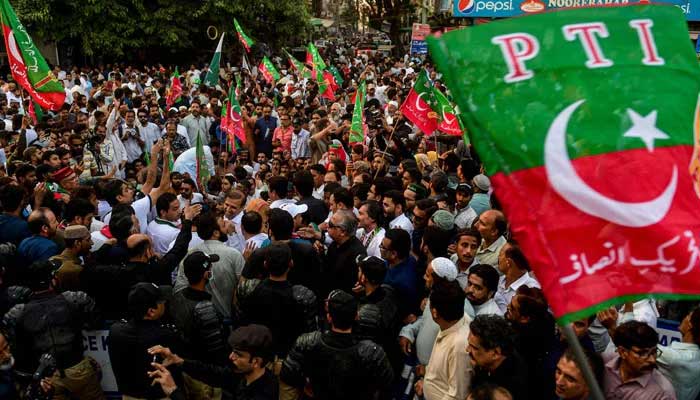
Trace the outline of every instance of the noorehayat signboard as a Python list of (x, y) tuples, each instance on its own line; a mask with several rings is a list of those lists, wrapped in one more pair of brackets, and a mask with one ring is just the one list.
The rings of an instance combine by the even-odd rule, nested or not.
[(545, 11), (550, 11), (565, 8), (588, 7), (648, 3), (662, 3), (674, 5), (682, 10), (689, 21), (700, 21), (700, 1), (694, 0), (453, 0), (453, 13), (455, 17), (510, 17)]

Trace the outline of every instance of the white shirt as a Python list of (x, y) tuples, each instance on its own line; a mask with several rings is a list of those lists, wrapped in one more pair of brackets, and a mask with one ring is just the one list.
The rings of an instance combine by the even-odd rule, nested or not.
[(144, 150), (150, 153), (151, 149), (153, 145), (157, 140), (161, 138), (161, 131), (157, 125), (151, 122), (147, 122), (146, 125), (140, 128), (141, 136), (145, 143), (144, 146)]
[(299, 133), (292, 133), (291, 150), (291, 155), (292, 159), (297, 159), (302, 157), (309, 158), (311, 155), (309, 144), (310, 132), (302, 128)]
[(391, 229), (402, 229), (406, 231), (411, 235), (414, 229), (413, 225), (409, 218), (403, 213), (392, 220), (389, 225)]
[(466, 207), (459, 212), (455, 218), (454, 224), (460, 229), (470, 228), (474, 220), (478, 216), (476, 212), (470, 207)]
[[(139, 221), (140, 233), (147, 234), (148, 232), (149, 214), (151, 210), (151, 198), (148, 194), (147, 196), (132, 203), (131, 205), (135, 212), (136, 217)], [(105, 224), (109, 224), (111, 217), (111, 211), (105, 215), (103, 219)]]
[(368, 233), (363, 242), (363, 235), (365, 235), (365, 228), (359, 228), (356, 232), (356, 237), (360, 240), (367, 250), (367, 256), (375, 256), (381, 258), (380, 246), (385, 236), (385, 229), (378, 226), (375, 230), (375, 234)]
[(231, 233), (228, 237), (227, 245), (243, 253), (245, 244), (245, 239), (242, 232), (241, 223), (242, 217), (245, 212), (239, 212), (234, 218), (230, 220), (233, 224), (235, 228), (235, 232)]
[(106, 214), (110, 212), (112, 208), (106, 200), (98, 200), (98, 214), (100, 218), (100, 220), (103, 220)]
[(135, 126), (130, 128), (123, 124), (122, 124), (120, 129), (122, 137), (126, 137), (122, 141), (126, 150), (127, 160), (130, 163), (134, 162), (137, 159), (142, 155), (143, 151), (137, 140), (134, 136), (138, 136), (142, 141), (146, 141), (140, 129)]
[(468, 396), (472, 367), (467, 350), (467, 342), (470, 331), (469, 325), (472, 319), (465, 314), (456, 324), (445, 330), (441, 330), (436, 337), (432, 353), (426, 368), (423, 387), (425, 400), (463, 400)]
[[(192, 232), (192, 236), (190, 241), (188, 245), (188, 250), (192, 249), (196, 246), (204, 242), (203, 241), (198, 235), (197, 232)], [(174, 239), (168, 246), (167, 251), (171, 250), (175, 243), (176, 239)]]
[(153, 244), (153, 250), (160, 255), (166, 254), (168, 252), (170, 243), (172, 243), (180, 232), (180, 229), (173, 222), (157, 218), (149, 223), (148, 228), (148, 235), (151, 239)]
[(199, 117), (195, 117), (192, 113), (181, 120), (181, 124), (186, 127), (190, 145), (196, 144), (196, 139), (198, 134), (201, 134), (202, 140), (203, 145), (209, 145), (209, 129), (211, 122), (209, 118), (201, 115)]
[(312, 196), (320, 200), (323, 200), (324, 198), (324, 192), (325, 184), (323, 184), (318, 188), (314, 188), (312, 194)]
[(493, 298), (480, 305), (474, 306), (467, 300), (465, 303), (465, 313), (472, 319), (479, 315), (496, 315), (503, 316), (503, 314)]
[(251, 237), (246, 240), (246, 246), (251, 243), (255, 244), (254, 245), (254, 249), (256, 249), (261, 248), (261, 247), (263, 243), (264, 242), (269, 239), (268, 235), (264, 233), (260, 233)]
[(199, 203), (203, 202), (203, 196), (201, 193), (195, 192), (192, 195), (192, 199), (188, 200), (182, 197), (182, 195), (178, 195), (177, 198), (180, 203), (180, 210), (182, 211), (186, 205), (195, 203)]
[(505, 283), (505, 275), (501, 276), (498, 285), (497, 291), (494, 296), (494, 300), (503, 314), (504, 314), (509, 303), (519, 287), (524, 285), (531, 287), (540, 288), (540, 284), (526, 272), (523, 275), (506, 288)]

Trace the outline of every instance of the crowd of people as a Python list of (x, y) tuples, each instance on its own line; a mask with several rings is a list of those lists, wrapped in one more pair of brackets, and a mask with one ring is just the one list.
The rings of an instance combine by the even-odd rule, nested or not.
[[(282, 79), (269, 85), (255, 69), (222, 68), (219, 87), (200, 86), (207, 69), (193, 65), (182, 75), (183, 94), (170, 109), (166, 105), (169, 69), (115, 65), (53, 71), (66, 87), (67, 101), (60, 111), (31, 120), (26, 93), (13, 82), (0, 82), (2, 176), (0, 180), (0, 313), (4, 316), (0, 338), (0, 398), (103, 399), (100, 364), (84, 354), (82, 330), (109, 328), (109, 359), (123, 399), (424, 399), (428, 400), (549, 399), (584, 400), (593, 396), (571, 347), (557, 327), (539, 283), (520, 247), (510, 236), (508, 224), (474, 150), (457, 138), (423, 134), (398, 110), (422, 68), (440, 88), (440, 74), (426, 60), (355, 54), (353, 46), (329, 44), (321, 51), (328, 65), (335, 66), (344, 79), (333, 100), (321, 99), (317, 82), (281, 66)], [(696, 399), (700, 390), (700, 313), (691, 303), (673, 304), (680, 311), (682, 341), (660, 345), (656, 325), (660, 307), (652, 298), (617, 306), (571, 324), (595, 378), (608, 399)], [(247, 140), (231, 144), (220, 128), (221, 107), (235, 75), (243, 82), (239, 97)], [(357, 83), (368, 82), (364, 114), (367, 126), (364, 142), (348, 144)], [(200, 139), (212, 156), (211, 176), (178, 169), (178, 162)]]

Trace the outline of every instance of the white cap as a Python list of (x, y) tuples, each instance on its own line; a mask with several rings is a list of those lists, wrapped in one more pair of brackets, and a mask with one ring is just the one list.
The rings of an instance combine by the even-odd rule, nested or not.
[(440, 277), (445, 279), (449, 281), (454, 281), (458, 274), (457, 268), (455, 264), (450, 260), (443, 257), (439, 257), (434, 259), (431, 263), (434, 273)]
[(285, 203), (287, 204), (282, 204), (279, 208), (286, 211), (294, 218), (298, 215), (305, 213), (308, 209), (307, 205), (303, 204)]

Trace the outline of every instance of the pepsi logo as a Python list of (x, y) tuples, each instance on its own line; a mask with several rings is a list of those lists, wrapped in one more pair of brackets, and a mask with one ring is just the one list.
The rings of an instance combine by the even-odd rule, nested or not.
[(464, 13), (471, 13), (474, 9), (476, 4), (476, 0), (459, 0), (457, 5), (459, 12)]

